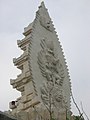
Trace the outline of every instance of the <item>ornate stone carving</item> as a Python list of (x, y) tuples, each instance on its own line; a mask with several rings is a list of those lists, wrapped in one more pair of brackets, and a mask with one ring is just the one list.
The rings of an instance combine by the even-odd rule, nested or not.
[(45, 77), (46, 77), (47, 81), (52, 81), (53, 84), (57, 85), (62, 86), (64, 77), (65, 77), (64, 74), (64, 70), (62, 64), (61, 64), (59, 59), (55, 56), (54, 50), (54, 46), (53, 41), (46, 41), (44, 38), (42, 41), (41, 39), (41, 44), (40, 44), (42, 49), (38, 54), (38, 63), (41, 70), (42, 75)]
[[(16, 100), (18, 101), (12, 101), (10, 104), (10, 109), (12, 109), (11, 113), (19, 120), (49, 120), (50, 115), (51, 113), (53, 118), (57, 118), (56, 120), (61, 120), (60, 115), (61, 117), (64, 112), (64, 114), (66, 113), (65, 109), (67, 105), (68, 107), (68, 112), (70, 109), (70, 96), (71, 88), (66, 64), (61, 46), (59, 46), (58, 38), (53, 25), (51, 19), (43, 2), (42, 2), (40, 7), (36, 14), (36, 16), (34, 20), (29, 26), (24, 29), (24, 33), (25, 38), (20, 41), (19, 39), (18, 44), (22, 51), (23, 49), (23, 54), (19, 57), (14, 59), (14, 65), (15, 65), (21, 70), (21, 74), (16, 77), (18, 78), (10, 80), (11, 85), (19, 91), (21, 92), (21, 97)], [(41, 40), (42, 36), (46, 37), (44, 36), (48, 37)], [(53, 114), (54, 112), (54, 117), (53, 116), (52, 112)]]
[(48, 110), (55, 108), (59, 110), (59, 109), (64, 108), (66, 107), (66, 103), (65, 99), (63, 95), (62, 87), (64, 78), (65, 77), (64, 72), (63, 66), (62, 65), (60, 61), (56, 56), (54, 52), (54, 46), (53, 41), (48, 41), (48, 40), (44, 38), (45, 39), (41, 40), (41, 44), (40, 44), (42, 49), (41, 50), (38, 54), (38, 62), (41, 72), (44, 78), (45, 76), (46, 80), (41, 88), (41, 98), (44, 104)]
[(52, 23), (50, 19), (46, 19), (48, 18), (44, 16), (40, 16), (40, 23), (43, 27), (52, 32), (54, 29), (52, 26)]
[[(50, 82), (47, 82), (45, 85), (45, 82), (41, 88), (41, 98), (44, 104), (49, 111), (50, 111), (50, 109), (54, 110), (52, 109), (55, 108), (58, 110), (62, 109), (66, 109), (67, 105), (67, 100), (66, 102), (64, 95), (63, 97), (63, 93), (62, 89), (56, 87), (51, 83), (50, 85)], [(51, 105), (51, 109), (50, 107)]]

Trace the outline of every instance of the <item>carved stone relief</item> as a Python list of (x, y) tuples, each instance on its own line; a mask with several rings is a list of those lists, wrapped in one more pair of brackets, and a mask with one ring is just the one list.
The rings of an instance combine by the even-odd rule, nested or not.
[[(46, 80), (45, 82), (44, 80), (44, 83), (41, 88), (40, 91), (41, 89), (41, 98), (44, 104), (47, 108), (48, 109), (52, 109), (54, 107), (57, 109), (64, 108), (66, 107), (66, 101), (63, 95), (62, 87), (64, 78), (65, 77), (64, 72), (63, 66), (60, 62), (60, 60), (56, 56), (54, 52), (54, 46), (53, 41), (48, 41), (45, 37), (42, 41), (41, 39), (41, 44), (40, 44), (42, 49), (41, 50), (38, 54), (38, 62), (40, 70), (44, 78), (45, 76)], [(52, 108), (49, 108), (49, 107), (51, 103), (51, 106)]]
[(43, 76), (47, 78), (47, 81), (53, 81), (53, 85), (54, 84), (57, 85), (55, 84), (62, 86), (64, 77), (64, 70), (62, 64), (61, 64), (59, 59), (55, 56), (54, 51), (54, 46), (52, 41), (46, 41), (44, 38), (42, 41), (41, 39), (41, 44), (40, 44), (42, 48), (42, 49), (38, 54), (38, 63), (41, 70)]
[(40, 23), (43, 27), (52, 32), (54, 29), (52, 25), (52, 24), (51, 20), (44, 16), (40, 16)]

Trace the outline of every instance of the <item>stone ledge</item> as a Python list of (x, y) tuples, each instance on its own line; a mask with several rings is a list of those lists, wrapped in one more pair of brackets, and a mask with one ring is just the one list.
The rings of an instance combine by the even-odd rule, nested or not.
[(29, 44), (30, 38), (27, 37), (21, 40), (17, 40), (17, 44), (19, 48), (20, 47), (23, 51), (25, 51), (28, 44)]

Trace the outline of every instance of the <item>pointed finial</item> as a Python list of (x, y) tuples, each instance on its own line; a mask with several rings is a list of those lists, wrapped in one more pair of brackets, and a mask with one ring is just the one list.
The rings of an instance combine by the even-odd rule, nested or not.
[(40, 0), (40, 3), (44, 2), (44, 0)]
[(39, 4), (43, 3), (45, 1), (43, 0), (39, 0)]
[(44, 0), (40, 0), (40, 4), (39, 8), (44, 7), (45, 9)]
[(44, 0), (40, 0), (40, 3), (44, 3)]

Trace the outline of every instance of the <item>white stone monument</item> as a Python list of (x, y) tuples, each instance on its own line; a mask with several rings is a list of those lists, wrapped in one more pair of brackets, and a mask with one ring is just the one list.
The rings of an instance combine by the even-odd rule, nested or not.
[(24, 51), (22, 55), (18, 58), (13, 58), (14, 65), (18, 67), (17, 68), (21, 70), (21, 74), (16, 77), (18, 78), (10, 80), (11, 85), (19, 91), (21, 92), (21, 96), (19, 99), (18, 97), (16, 101), (11, 101), (10, 104), (10, 108), (12, 109), (12, 113), (15, 114), (19, 113), (28, 112), (30, 115), (32, 119), (37, 118), (38, 120), (44, 117), (46, 120), (51, 114), (51, 118), (53, 115), (54, 117), (59, 119), (60, 118), (60, 114), (65, 115), (65, 111), (70, 111), (70, 101), (71, 87), (69, 75), (65, 59), (63, 53), (62, 46), (61, 46), (55, 30), (54, 26), (46, 8), (45, 7), (44, 2), (42, 2), (37, 12), (36, 11), (36, 16), (33, 22), (26, 27), (23, 34), (25, 37), (24, 39), (20, 40), (17, 41), (18, 46)]

